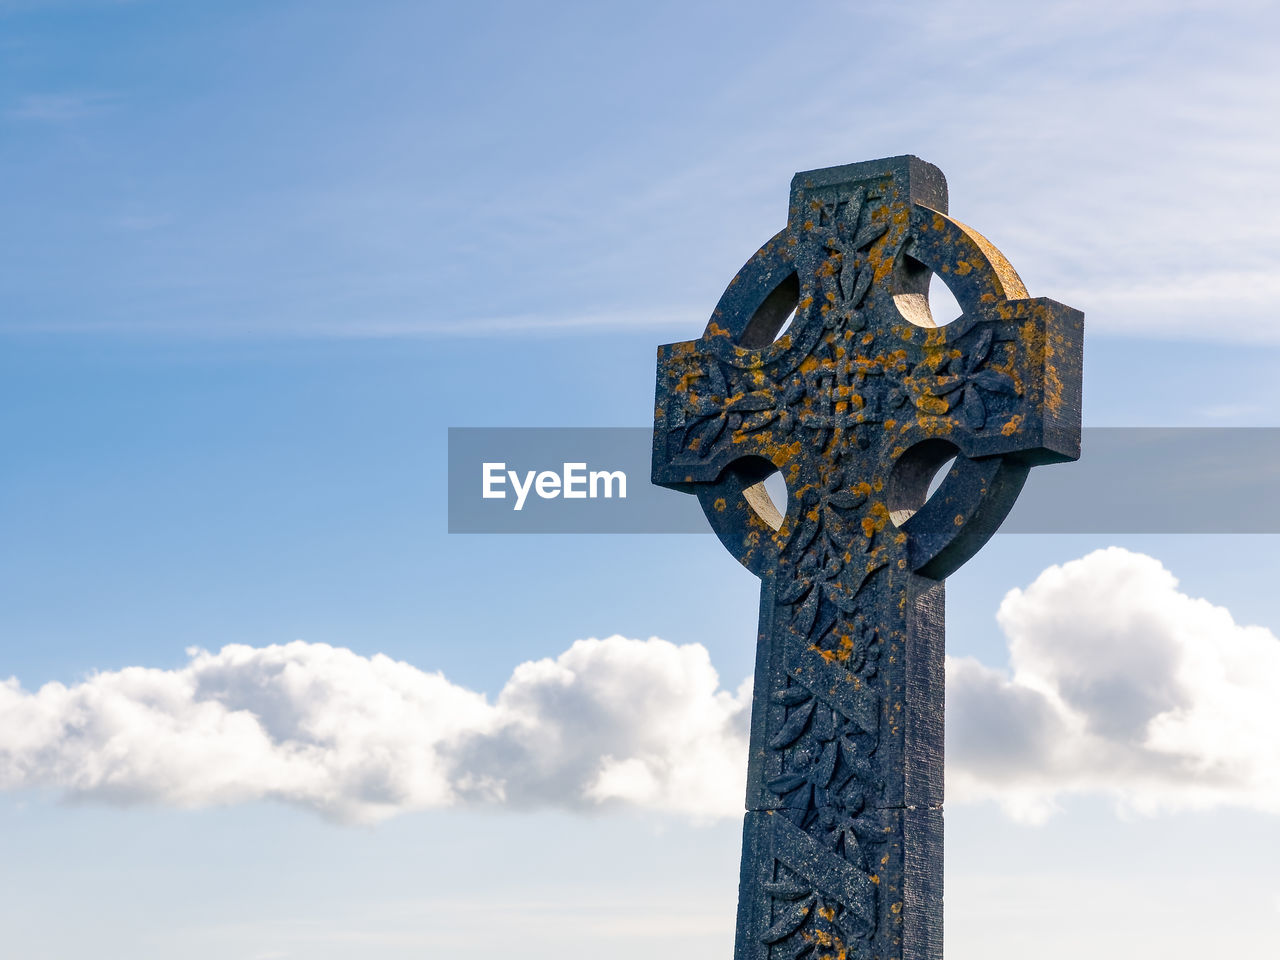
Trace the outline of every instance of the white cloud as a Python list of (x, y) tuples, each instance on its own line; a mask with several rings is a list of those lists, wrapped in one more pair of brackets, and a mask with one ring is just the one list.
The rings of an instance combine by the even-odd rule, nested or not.
[(1014, 816), (1035, 821), (1048, 815), (1063, 795), (1087, 793), (1114, 797), (1124, 811), (1143, 813), (1232, 805), (1280, 814), (1280, 639), (1263, 627), (1238, 625), (1227, 610), (1178, 591), (1176, 578), (1154, 558), (1113, 547), (1044, 571), (1026, 590), (1011, 590), (1002, 604), (997, 618), (1010, 643), (1010, 675), (965, 658), (948, 664), (948, 789), (950, 800), (995, 799)]
[(745, 682), (734, 695), (721, 689), (707, 651), (699, 644), (679, 646), (654, 638), (644, 642), (616, 637), (578, 642), (558, 658), (519, 665), (497, 699), (495, 728), (464, 739), (453, 752), (460, 766), (474, 782), (459, 785), (464, 796), (498, 795), (515, 805), (555, 803), (583, 806), (615, 801), (675, 811), (695, 817), (741, 815), (744, 800), (750, 689)]
[(70, 687), (53, 682), (29, 694), (12, 679), (0, 685), (0, 788), (54, 787), (77, 797), (194, 807), (268, 798), (298, 804), (344, 821), (375, 821), (401, 812), (471, 802), (588, 807), (620, 801), (708, 818), (742, 810), (748, 689), (733, 694), (720, 690), (705, 648), (613, 637), (577, 642), (557, 659), (521, 664), (493, 704), (483, 696), (391, 658), (299, 641), (262, 648), (231, 644), (215, 654), (192, 650), (190, 662), (176, 671), (134, 667), (102, 673)]
[[(613, 637), (578, 641), (558, 657), (520, 664), (494, 700), (391, 658), (303, 642), (259, 648), (231, 644), (215, 654), (196, 650), (179, 670), (132, 668), (98, 674), (72, 686), (52, 683), (27, 693), (12, 679), (0, 685), (0, 790), (47, 786), (80, 798), (194, 807), (269, 799), (300, 805), (341, 821), (369, 822), (411, 810), (475, 804), (591, 810), (622, 804), (703, 819), (740, 816), (743, 802), (751, 685), (723, 690), (705, 647)], [(948, 801), (996, 800), (1012, 816), (1031, 821), (1046, 818), (1065, 795), (1109, 795), (1127, 812), (1143, 814), (1230, 805), (1280, 814), (1280, 640), (1263, 628), (1238, 625), (1227, 610), (1178, 591), (1176, 579), (1153, 558), (1113, 547), (1044, 571), (1028, 588), (1008, 593), (997, 618), (1010, 643), (1009, 673), (963, 657), (948, 662)]]

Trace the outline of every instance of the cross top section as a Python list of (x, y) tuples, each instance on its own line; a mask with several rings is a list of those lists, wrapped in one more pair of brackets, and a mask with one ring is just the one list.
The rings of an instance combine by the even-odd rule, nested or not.
[[(659, 348), (653, 482), (697, 494), (710, 523), (731, 553), (759, 575), (790, 564), (831, 582), (833, 595), (849, 603), (866, 574), (889, 562), (939, 580), (974, 554), (1008, 512), (1031, 465), (1078, 458), (1081, 313), (1050, 299), (1029, 298), (1015, 270), (988, 240), (947, 215), (947, 190), (941, 170), (910, 155), (800, 173), (792, 180), (788, 226), (759, 249), (729, 284), (700, 339)], [(945, 283), (963, 309), (963, 315), (942, 327), (930, 316), (927, 295), (931, 275)], [(790, 492), (785, 517), (772, 505), (759, 481), (780, 470)], [(956, 461), (937, 494), (921, 509), (935, 470), (954, 456)]]

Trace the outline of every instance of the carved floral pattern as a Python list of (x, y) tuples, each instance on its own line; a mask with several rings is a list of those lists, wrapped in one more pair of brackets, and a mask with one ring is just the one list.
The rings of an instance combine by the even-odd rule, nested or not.
[(910, 381), (916, 407), (925, 413), (945, 415), (958, 408), (963, 421), (970, 429), (979, 430), (986, 426), (987, 404), (983, 399), (983, 393), (1018, 396), (1014, 379), (1007, 373), (984, 365), (990, 358), (993, 336), (990, 326), (982, 329), (973, 347), (967, 354), (949, 359), (935, 368), (927, 361), (917, 366)]
[[(874, 265), (867, 254), (867, 249), (887, 231), (888, 223), (863, 217), (867, 196), (865, 186), (854, 190), (847, 203), (838, 204), (844, 208), (842, 215), (831, 216), (837, 230), (825, 239), (825, 247), (834, 256), (824, 267), (824, 274), (835, 278), (834, 290), (829, 293), (823, 321), (828, 330), (841, 325), (854, 332), (864, 329), (867, 323), (859, 310), (874, 279)], [(823, 207), (823, 214), (830, 210), (830, 205)]]
[(857, 721), (845, 717), (803, 687), (793, 686), (773, 693), (774, 701), (788, 707), (786, 720), (768, 743), (771, 750), (788, 750), (788, 770), (768, 783), (769, 789), (784, 799), (796, 825), (806, 830), (826, 821), (828, 810), (844, 811), (854, 806), (861, 807), (873, 774), (870, 756), (875, 753), (877, 728), (874, 714)]
[(803, 880), (780, 865), (781, 875), (776, 881), (766, 884), (765, 889), (775, 903), (774, 921), (761, 936), (762, 942), (778, 948), (780, 955), (795, 960), (806, 957), (816, 960), (825, 957), (852, 957), (852, 946), (856, 939), (867, 935), (865, 926), (839, 901), (825, 896)]
[[(768, 748), (783, 755), (782, 772), (766, 785), (780, 799), (780, 812), (816, 840), (819, 846), (868, 875), (875, 857), (867, 852), (887, 840), (884, 825), (872, 802), (879, 792), (873, 759), (879, 744), (879, 713), (874, 707), (855, 719), (847, 717), (803, 686), (795, 685), (773, 692), (772, 701), (784, 708), (784, 721), (769, 739)], [(860, 902), (839, 905), (832, 899), (823, 906), (832, 912), (825, 918), (846, 917), (839, 937), (847, 951), (855, 938), (872, 936), (875, 922), (855, 919), (876, 917), (876, 887), (868, 884)], [(780, 939), (799, 936), (799, 944), (822, 945), (819, 922), (811, 930), (793, 909), (789, 915), (797, 924), (787, 933), (789, 923), (779, 920), (769, 931)], [(866, 677), (874, 675), (878, 648), (866, 633), (859, 672)], [(802, 928), (811, 935), (801, 937)]]

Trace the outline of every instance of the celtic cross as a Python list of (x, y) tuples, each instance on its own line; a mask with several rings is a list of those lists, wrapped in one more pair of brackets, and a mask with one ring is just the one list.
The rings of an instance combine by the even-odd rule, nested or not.
[[(1032, 465), (1077, 459), (1079, 451), (1082, 313), (1051, 300), (1029, 297), (1014, 269), (986, 239), (947, 215), (946, 182), (938, 169), (911, 156), (798, 173), (792, 183), (787, 227), (762, 247), (729, 284), (700, 339), (659, 347), (653, 459), (653, 482), (696, 495), (715, 533), (732, 554), (762, 579), (735, 960), (938, 960), (942, 957), (943, 579), (981, 548), (1011, 508)], [(937, 325), (926, 298), (931, 276), (945, 282), (964, 312), (950, 324)], [(789, 492), (784, 512), (776, 507), (762, 481), (779, 471)], [(928, 496), (933, 475), (954, 458), (939, 488)]]

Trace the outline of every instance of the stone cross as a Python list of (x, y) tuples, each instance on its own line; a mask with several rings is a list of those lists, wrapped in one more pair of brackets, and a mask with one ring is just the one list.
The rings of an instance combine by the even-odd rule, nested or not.
[[(977, 551), (1008, 513), (1032, 465), (1073, 460), (1079, 456), (1082, 313), (1052, 300), (1029, 297), (1016, 272), (987, 239), (948, 216), (946, 181), (937, 168), (909, 155), (801, 173), (792, 180), (787, 227), (758, 250), (728, 285), (700, 339), (659, 347), (653, 458), (653, 482), (696, 495), (715, 533), (738, 560), (762, 579), (735, 960), (940, 960), (942, 953), (942, 842), (944, 666), (943, 579)], [(950, 323), (935, 323), (926, 297), (931, 276), (945, 282), (964, 312)], [(780, 471), (789, 495), (779, 511), (762, 481)], [(936, 472), (955, 458), (937, 491), (928, 496)]]

